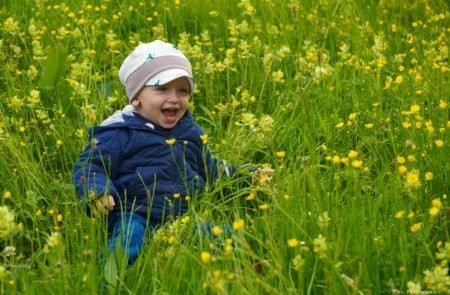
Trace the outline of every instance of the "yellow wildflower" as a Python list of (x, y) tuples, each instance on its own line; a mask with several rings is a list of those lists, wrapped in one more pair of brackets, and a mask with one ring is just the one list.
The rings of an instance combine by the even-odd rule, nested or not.
[(356, 160), (352, 161), (351, 165), (355, 168), (360, 168), (362, 165), (363, 161), (361, 160)]
[(245, 225), (245, 221), (243, 219), (239, 219), (235, 221), (234, 221), (232, 225), (234, 231), (235, 230), (239, 230), (243, 229)]
[(202, 253), (201, 251), (200, 257), (203, 263), (205, 264), (209, 264), (211, 261), (212, 257), (210, 253), (205, 251), (203, 251)]
[(424, 271), (425, 276), (424, 280), (427, 285), (428, 288), (434, 291), (438, 294), (447, 294), (450, 286), (450, 278), (448, 275), (449, 267), (443, 267), (439, 265), (432, 269), (433, 270), (428, 270)]
[(60, 237), (58, 232), (52, 232), (50, 236), (48, 236), (47, 241), (47, 245), (50, 247), (55, 247), (59, 245), (60, 243)]
[(255, 197), (254, 193), (250, 193), (246, 198), (246, 200), (250, 201), (255, 199)]
[(405, 212), (404, 210), (400, 210), (402, 211), (398, 211), (395, 215), (395, 218), (398, 219), (404, 218), (403, 217), (405, 213)]
[(406, 174), (406, 183), (408, 186), (419, 187), (420, 185), (419, 177), (419, 173), (416, 171), (411, 171)]
[(275, 72), (272, 72), (272, 79), (276, 82), (282, 84), (284, 84), (285, 83), (284, 74), (281, 70), (279, 70)]
[(284, 158), (285, 156), (285, 151), (278, 151), (277, 153), (276, 151), (276, 156), (279, 158)]
[(443, 147), (444, 143), (443, 140), (439, 140), (441, 139), (435, 141), (435, 145), (440, 148)]
[(440, 199), (437, 198), (432, 200), (432, 205), (433, 207), (442, 208), (442, 201), (441, 203)]
[(287, 246), (293, 248), (298, 246), (299, 245), (299, 241), (295, 238), (291, 238), (293, 239), (288, 239), (287, 244), (289, 245)]
[(218, 236), (222, 234), (223, 232), (222, 228), (216, 225), (216, 227), (215, 225), (212, 229), (212, 233), (216, 236)]
[(392, 81), (392, 77), (390, 76), (389, 75), (386, 79), (385, 84), (385, 89), (389, 89), (391, 86)]
[(172, 145), (177, 141), (175, 140), (177, 139), (174, 138), (166, 140), (166, 142), (168, 145)]
[(439, 108), (444, 109), (447, 107), (447, 103), (445, 101), (441, 100), (440, 100), (439, 104)]
[(348, 154), (348, 157), (351, 159), (356, 158), (358, 156), (358, 152), (354, 150), (350, 150)]
[(406, 40), (408, 44), (412, 44), (414, 41), (414, 36), (411, 34), (407, 34), (407, 38)]
[(11, 192), (7, 191), (5, 191), (3, 195), (4, 198), (6, 199), (10, 199), (12, 195), (11, 196)]
[(425, 179), (428, 181), (432, 180), (433, 178), (433, 173), (431, 172), (427, 172), (425, 175)]
[(174, 244), (176, 241), (176, 237), (172, 235), (172, 236), (169, 237), (167, 241), (168, 241), (168, 244)]
[(226, 51), (226, 55), (232, 55), (236, 53), (236, 48), (228, 48)]
[(407, 294), (419, 294), (423, 293), (421, 287), (420, 283), (415, 283), (412, 281), (408, 281), (407, 286)]
[(404, 164), (406, 160), (404, 157), (400, 156), (399, 155), (396, 159), (397, 163), (402, 164)]
[(409, 150), (415, 150), (417, 148), (415, 144), (411, 140), (407, 140), (405, 143), (406, 148)]
[(13, 35), (16, 35), (20, 33), (20, 28), (18, 22), (16, 21), (11, 17), (10, 17), (4, 21), (2, 28), (4, 31)]
[(184, 224), (186, 224), (190, 222), (190, 216), (185, 216), (181, 218), (181, 222)]
[(354, 121), (357, 115), (356, 111), (355, 113), (351, 113), (348, 118), (350, 118), (348, 119), (352, 121), (353, 119)]
[(405, 174), (408, 170), (405, 165), (400, 165), (402, 166), (398, 167), (398, 173), (402, 174), (401, 175)]
[(302, 259), (301, 255), (297, 255), (292, 261), (293, 266), (295, 270), (299, 271), (303, 266), (305, 262), (303, 258)]
[(261, 204), (259, 207), (261, 210), (267, 210), (269, 207), (270, 206), (266, 203)]
[(411, 232), (415, 233), (416, 232), (420, 231), (422, 227), (422, 222), (420, 222), (413, 224), (410, 228)]
[(339, 122), (336, 126), (337, 128), (341, 128), (345, 125), (344, 124), (343, 122)]
[(398, 75), (395, 79), (395, 83), (397, 84), (401, 84), (403, 81), (403, 77), (400, 75)]
[(364, 125), (366, 127), (364, 128), (371, 129), (372, 129), (374, 125), (373, 123), (369, 123)]
[(338, 155), (334, 155), (336, 156), (333, 156), (332, 160), (333, 164), (339, 164), (341, 159), (340, 158)]
[(318, 218), (318, 224), (321, 228), (325, 228), (329, 226), (329, 223), (331, 219), (328, 215), (328, 212), (326, 211), (321, 214), (323, 215), (319, 215)]
[(200, 139), (201, 139), (203, 144), (207, 144), (208, 140), (208, 135), (206, 134), (202, 134), (201, 136), (200, 134)]
[(415, 114), (419, 112), (420, 110), (420, 106), (415, 104), (416, 105), (412, 105), (410, 108), (410, 110), (411, 114)]
[(326, 256), (326, 252), (328, 248), (327, 246), (326, 239), (326, 238), (321, 235), (323, 234), (319, 234), (319, 236), (313, 240), (314, 249), (313, 251), (318, 254), (319, 254), (319, 258), (323, 258)]
[(428, 212), (431, 217), (434, 217), (438, 215), (440, 210), (438, 209), (440, 208), (435, 207), (431, 207)]
[(9, 210), (10, 209), (6, 206), (0, 206), (0, 238), (5, 238), (8, 236), (15, 230), (16, 226), (15, 221), (14, 223), (15, 216), (13, 212)]
[(231, 254), (233, 250), (233, 248), (232, 243), (233, 243), (232, 239), (227, 239), (226, 242), (226, 244), (224, 248), (224, 253), (227, 254)]

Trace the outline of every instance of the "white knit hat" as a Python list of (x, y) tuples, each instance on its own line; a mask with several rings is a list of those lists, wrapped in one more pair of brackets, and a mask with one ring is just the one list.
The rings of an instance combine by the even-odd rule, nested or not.
[(188, 78), (191, 88), (191, 93), (194, 89), (195, 85), (193, 77), (191, 64), (181, 51), (175, 45), (158, 40), (137, 46), (134, 50), (124, 61), (119, 70), (119, 77), (121, 82), (125, 87), (129, 102), (131, 102), (145, 85), (154, 86), (163, 85), (172, 81), (180, 77), (184, 77)]

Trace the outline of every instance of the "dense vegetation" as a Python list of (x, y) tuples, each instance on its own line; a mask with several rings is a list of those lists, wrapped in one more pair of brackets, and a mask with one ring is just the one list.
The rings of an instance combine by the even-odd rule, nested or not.
[[(205, 0), (119, 1), (115, 0), (71, 1), (43, 0), (25, 1), (2, 0), (0, 8), (0, 294), (93, 294), (99, 292), (104, 279), (117, 287), (109, 290), (122, 294), (223, 294), (322, 294), (432, 293), (449, 294), (450, 226), (449, 192), (450, 184), (450, 105), (449, 56), (450, 14), (448, 1), (399, 1), (349, 0), (289, 1), (273, 0), (209, 1)], [(240, 188), (225, 179), (192, 200), (189, 214), (164, 226), (150, 237), (142, 256), (128, 269), (121, 259), (101, 259), (106, 247), (105, 220), (88, 217), (74, 191), (71, 176), (73, 163), (87, 142), (87, 127), (97, 124), (128, 102), (116, 73), (123, 60), (139, 42), (148, 42), (158, 38), (178, 45), (192, 62), (197, 86), (189, 107), (208, 134), (207, 143), (215, 155), (234, 163), (252, 163), (277, 170), (271, 181), (263, 176), (253, 187)], [(193, 228), (206, 221), (229, 224), (235, 229), (228, 238), (216, 228), (214, 239), (196, 234)]]

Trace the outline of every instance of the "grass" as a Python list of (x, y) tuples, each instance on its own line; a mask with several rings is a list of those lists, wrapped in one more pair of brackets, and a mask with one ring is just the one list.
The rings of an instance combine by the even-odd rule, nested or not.
[[(0, 213), (0, 294), (97, 294), (105, 275), (118, 286), (113, 292), (120, 294), (164, 293), (169, 294), (256, 294), (260, 293), (291, 294), (367, 294), (430, 291), (450, 293), (449, 264), (449, 140), (450, 118), (448, 49), (450, 12), (447, 1), (285, 1), (267, 0), (217, 1), (189, 0), (152, 2), (126, 1), (3, 1), (0, 5)], [(241, 189), (224, 180), (194, 200), (186, 218), (167, 224), (152, 235), (139, 260), (128, 269), (121, 258), (100, 257), (106, 247), (105, 220), (87, 217), (71, 183), (72, 165), (87, 142), (86, 128), (98, 123), (126, 104), (125, 93), (116, 74), (125, 56), (139, 43), (161, 38), (178, 45), (192, 62), (198, 87), (189, 106), (210, 137), (208, 144), (215, 155), (234, 163), (266, 165), (277, 169), (272, 181)], [(241, 219), (245, 225), (228, 238), (212, 239), (195, 234), (195, 225), (209, 220), (230, 224)], [(263, 261), (263, 274), (254, 271), (254, 263)], [(208, 260), (201, 253), (212, 253)]]

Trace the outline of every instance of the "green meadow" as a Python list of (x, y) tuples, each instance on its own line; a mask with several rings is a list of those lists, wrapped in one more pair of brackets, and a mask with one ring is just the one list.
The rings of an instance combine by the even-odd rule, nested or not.
[[(450, 294), (450, 68), (449, 64), (450, 4), (444, 0), (361, 0), (287, 0), (164, 0), (158, 1), (78, 0), (2, 0), (0, 4), (0, 294), (429, 294)], [(72, 165), (88, 142), (88, 129), (127, 104), (126, 93), (118, 78), (118, 69), (126, 56), (141, 42), (149, 42), (159, 38), (177, 45), (191, 61), (197, 86), (188, 106), (208, 136), (203, 139), (216, 157), (238, 164), (250, 164), (276, 169), (272, 178), (263, 176), (251, 187), (242, 187), (232, 179), (222, 179), (191, 199), (189, 213), (168, 223), (149, 236), (141, 257), (128, 269), (122, 256), (106, 251), (106, 217), (94, 218), (88, 216), (72, 185)], [(195, 233), (195, 226), (210, 221), (234, 227), (230, 237), (216, 229), (212, 238)]]

